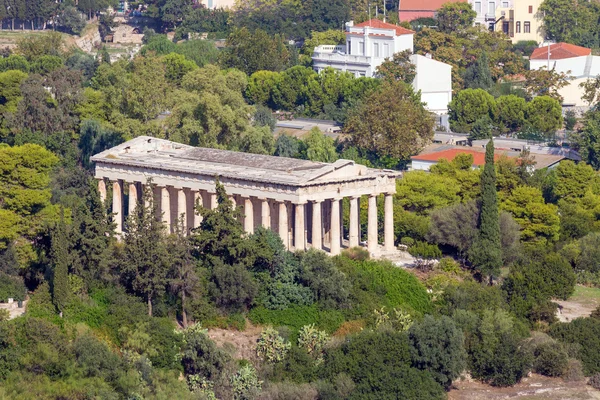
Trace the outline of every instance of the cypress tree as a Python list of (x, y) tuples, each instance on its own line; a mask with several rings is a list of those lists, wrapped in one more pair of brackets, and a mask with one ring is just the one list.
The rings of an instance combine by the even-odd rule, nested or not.
[(473, 265), (483, 275), (489, 277), (491, 283), (494, 277), (499, 275), (502, 264), (501, 244), (500, 233), (498, 203), (496, 187), (496, 175), (494, 161), (494, 148), (493, 139), (490, 139), (486, 147), (485, 164), (480, 180), (481, 194), (478, 237), (471, 249), (469, 258)]
[(67, 231), (65, 221), (62, 219), (53, 231), (51, 237), (51, 248), (52, 274), (52, 300), (62, 319), (63, 312), (68, 302), (69, 294), (68, 272), (69, 266), (69, 253)]

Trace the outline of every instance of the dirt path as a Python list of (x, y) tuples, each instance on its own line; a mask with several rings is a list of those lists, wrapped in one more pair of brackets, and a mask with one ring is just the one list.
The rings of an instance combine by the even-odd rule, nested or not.
[(449, 400), (500, 400), (504, 399), (537, 400), (600, 400), (600, 392), (587, 385), (585, 381), (575, 382), (566, 382), (559, 378), (549, 378), (535, 374), (533, 374), (514, 387), (504, 388), (496, 388), (471, 380), (460, 381), (455, 384), (456, 388), (450, 391), (448, 397)]

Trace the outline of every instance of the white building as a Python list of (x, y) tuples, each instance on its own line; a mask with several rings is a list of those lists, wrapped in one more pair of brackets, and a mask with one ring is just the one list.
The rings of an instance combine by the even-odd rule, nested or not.
[[(414, 32), (399, 26), (374, 19), (355, 25), (351, 22), (346, 23), (346, 44), (337, 46), (323, 45), (316, 47), (313, 54), (313, 67), (318, 73), (328, 67), (338, 70), (350, 72), (357, 77), (374, 77), (378, 66), (382, 64), (386, 58), (390, 58), (396, 53), (408, 50), (413, 51), (413, 40)], [(426, 108), (438, 114), (447, 114), (447, 106), (452, 98), (451, 66), (424, 56), (413, 54), (410, 61), (416, 66), (416, 76), (413, 82), (414, 90), (420, 90), (423, 102), (427, 103)]]
[[(469, 0), (469, 2), (472, 6), (477, 15), (474, 21), (475, 25), (481, 25), (488, 29), (497, 19), (501, 17), (501, 14), (496, 12), (497, 9), (502, 8), (508, 8), (513, 7), (513, 0)], [(502, 20), (497, 23), (502, 24)]]
[(582, 100), (583, 90), (579, 85), (589, 79), (593, 79), (600, 74), (600, 57), (592, 55), (591, 49), (578, 46), (566, 43), (557, 43), (535, 49), (530, 58), (530, 69), (550, 69), (570, 75), (572, 78), (569, 85), (559, 90), (559, 94), (564, 98), (563, 105), (568, 106), (587, 106), (586, 102)]

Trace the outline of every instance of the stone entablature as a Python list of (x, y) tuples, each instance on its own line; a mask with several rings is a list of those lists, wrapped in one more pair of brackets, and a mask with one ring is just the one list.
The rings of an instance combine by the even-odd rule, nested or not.
[(215, 179), (217, 175), (235, 205), (245, 208), (243, 221), (246, 232), (252, 233), (256, 226), (262, 225), (279, 233), (287, 248), (304, 249), (310, 246), (322, 249), (328, 244), (327, 250), (338, 255), (342, 241), (341, 198), (350, 197), (350, 230), (348, 240), (351, 247), (359, 244), (360, 215), (358, 202), (361, 196), (369, 196), (369, 250), (374, 253), (378, 252), (376, 195), (385, 194), (385, 250), (393, 250), (393, 195), (396, 189), (395, 180), (400, 175), (397, 171), (372, 169), (347, 160), (339, 160), (331, 164), (286, 158), (193, 147), (160, 139), (142, 136), (92, 156), (101, 195), (106, 198), (106, 181), (113, 184), (113, 210), (118, 234), (122, 232), (125, 213), (123, 192), (127, 191), (128, 210), (133, 210), (141, 197), (141, 188), (150, 179), (155, 187), (154, 195), (166, 225), (171, 229), (174, 222), (183, 214), (186, 229), (197, 228), (202, 220), (193, 212), (196, 202), (208, 208), (216, 208)]

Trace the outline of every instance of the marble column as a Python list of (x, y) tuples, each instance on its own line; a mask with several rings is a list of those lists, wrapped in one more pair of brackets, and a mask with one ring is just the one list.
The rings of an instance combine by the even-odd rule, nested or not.
[(270, 229), (271, 227), (271, 221), (270, 208), (268, 200), (264, 198), (260, 198), (261, 204), (261, 225), (266, 229)]
[(113, 219), (116, 225), (115, 230), (118, 237), (122, 234), (122, 220), (123, 216), (122, 203), (122, 181), (118, 180), (113, 182), (112, 204), (113, 204), (112, 210), (113, 214)]
[(386, 251), (391, 251), (395, 249), (394, 242), (394, 229), (393, 206), (393, 194), (389, 193), (385, 193), (384, 218), (384, 247)]
[(305, 203), (296, 203), (295, 206), (295, 212), (294, 235), (294, 246), (296, 250), (306, 250), (306, 242), (305, 219)]
[(336, 255), (340, 254), (341, 243), (340, 242), (341, 238), (340, 231), (340, 199), (331, 199), (331, 217), (330, 240), (330, 252), (332, 255)]
[(254, 213), (253, 204), (251, 198), (248, 197), (244, 199), (244, 231), (249, 234), (254, 233)]
[(230, 195), (229, 197), (228, 195), (230, 202), (231, 200), (233, 209), (236, 209), (237, 208), (237, 204), (236, 199), (234, 195)]
[(169, 191), (167, 187), (160, 187), (160, 208), (162, 216), (162, 220), (166, 228), (167, 234), (171, 234), (171, 212), (170, 195)]
[(217, 194), (215, 193), (209, 193), (209, 203), (210, 201), (209, 207), (211, 210), (215, 210), (218, 206), (218, 201)]
[(107, 195), (106, 186), (104, 179), (98, 179), (98, 188), (101, 201), (104, 205), (104, 203), (106, 200)]
[(128, 216), (134, 215), (137, 206), (139, 201), (138, 188), (138, 187), (137, 183), (133, 182), (134, 183), (129, 183), (129, 201), (128, 205), (129, 207), (129, 211)]
[(279, 202), (279, 224), (278, 228), (279, 234), (283, 242), (286, 249), (289, 249), (288, 223), (288, 218), (287, 205), (283, 202)]
[(193, 228), (198, 228), (202, 222), (202, 217), (199, 213), (196, 208), (198, 206), (203, 206), (203, 199), (202, 195), (200, 191), (194, 191), (193, 194), (193, 211), (194, 215), (193, 222)]
[(177, 198), (177, 219), (175, 222), (178, 228), (181, 228), (183, 234), (186, 235), (188, 230), (187, 223), (187, 204), (186, 193), (185, 189), (181, 188), (176, 188)]
[(349, 248), (359, 246), (359, 197), (351, 197), (350, 200), (349, 230)]
[(378, 246), (378, 241), (377, 206), (377, 195), (370, 195), (368, 202), (368, 250), (371, 254), (376, 253)]
[(322, 247), (322, 232), (323, 228), (321, 211), (322, 203), (318, 201), (314, 201), (312, 205), (312, 247), (321, 251)]

